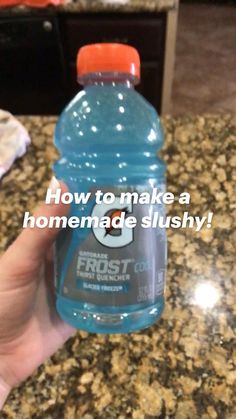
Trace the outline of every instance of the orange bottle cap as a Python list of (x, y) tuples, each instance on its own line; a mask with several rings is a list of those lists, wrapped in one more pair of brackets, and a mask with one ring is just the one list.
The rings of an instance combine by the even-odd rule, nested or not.
[(79, 49), (77, 57), (77, 74), (79, 78), (89, 73), (105, 72), (109, 73), (116, 72), (130, 74), (139, 79), (140, 77), (140, 58), (137, 50), (130, 46), (122, 44), (114, 43), (102, 43), (96, 44), (87, 45)]

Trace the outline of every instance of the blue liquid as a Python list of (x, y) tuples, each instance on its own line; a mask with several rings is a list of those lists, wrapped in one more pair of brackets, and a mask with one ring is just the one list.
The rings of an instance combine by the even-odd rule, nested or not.
[[(55, 143), (62, 156), (53, 168), (57, 178), (64, 181), (71, 192), (90, 192), (92, 187), (96, 190), (106, 187), (110, 188), (116, 186), (145, 186), (160, 185), (165, 183), (165, 165), (156, 154), (163, 142), (163, 135), (158, 116), (154, 108), (127, 83), (113, 83), (107, 84), (93, 84), (86, 86), (84, 90), (77, 95), (65, 109), (59, 119), (55, 134)], [(57, 276), (57, 310), (62, 319), (76, 328), (97, 333), (118, 333), (129, 332), (146, 328), (155, 322), (160, 316), (164, 307), (164, 297), (161, 295), (149, 302), (118, 306), (111, 303), (116, 298), (116, 294), (107, 296), (108, 301), (106, 305), (92, 304), (82, 299), (67, 297), (63, 291), (65, 278), (75, 253), (91, 231), (89, 228), (77, 229), (66, 232), (62, 230), (56, 243), (56, 251), (55, 255)], [(93, 201), (85, 205), (71, 204), (70, 216), (75, 215), (80, 217), (91, 215)]]

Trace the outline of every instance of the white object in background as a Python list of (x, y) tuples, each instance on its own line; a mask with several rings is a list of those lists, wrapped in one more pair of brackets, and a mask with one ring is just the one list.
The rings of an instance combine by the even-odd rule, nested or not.
[(0, 178), (9, 170), (16, 158), (20, 157), (25, 154), (27, 146), (31, 141), (28, 133), (21, 123), (10, 113), (2, 110), (0, 110)]

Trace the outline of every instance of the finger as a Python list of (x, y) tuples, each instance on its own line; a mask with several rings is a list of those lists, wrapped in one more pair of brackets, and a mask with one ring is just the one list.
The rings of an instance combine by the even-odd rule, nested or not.
[[(21, 232), (21, 233), (12, 245), (8, 249), (1, 259), (1, 271), (4, 266), (9, 270), (19, 269), (19, 267), (24, 270), (24, 266), (29, 266), (37, 268), (41, 263), (56, 237), (60, 229), (55, 227), (51, 228), (47, 227), (43, 228), (36, 227), (32, 228), (28, 227)], [(69, 210), (69, 206), (60, 202), (59, 204), (42, 204), (38, 207), (33, 215), (35, 219), (42, 216), (48, 219), (53, 216), (57, 216), (59, 217), (66, 216)], [(66, 185), (61, 182), (57, 182), (57, 187), (61, 189), (61, 194), (67, 191)], [(55, 184), (54, 189), (55, 191)]]
[(7, 398), (9, 394), (11, 389), (9, 385), (2, 380), (0, 376), (0, 411), (1, 411)]
[(53, 294), (54, 292), (54, 265), (52, 260), (48, 260), (48, 257), (45, 261), (45, 279), (47, 283), (49, 289)]

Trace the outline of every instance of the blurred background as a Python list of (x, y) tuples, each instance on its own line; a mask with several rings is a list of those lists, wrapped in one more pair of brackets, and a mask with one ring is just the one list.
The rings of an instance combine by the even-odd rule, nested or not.
[[(142, 80), (138, 89), (156, 108), (162, 114), (170, 113), (177, 115), (190, 112), (195, 113), (222, 111), (234, 111), (236, 103), (236, 56), (235, 52), (236, 38), (236, 9), (234, 1), (209, 1), (147, 0), (29, 0), (22, 1), (13, 0), (0, 0), (0, 103), (0, 108), (5, 109), (15, 114), (58, 114), (79, 89), (76, 79), (75, 59), (78, 48), (85, 44), (95, 42), (119, 42), (131, 44), (139, 50), (142, 62)], [(23, 6), (15, 3), (27, 4)]]
[(172, 113), (176, 115), (188, 112), (193, 113), (227, 111), (235, 112), (236, 106), (236, 9), (232, 2), (222, 1), (211, 1), (199, 2), (186, 0), (180, 2), (176, 49), (176, 58), (172, 98)]

